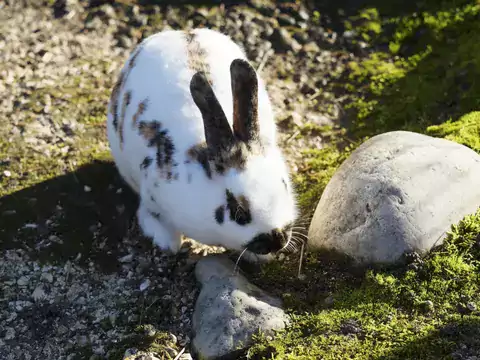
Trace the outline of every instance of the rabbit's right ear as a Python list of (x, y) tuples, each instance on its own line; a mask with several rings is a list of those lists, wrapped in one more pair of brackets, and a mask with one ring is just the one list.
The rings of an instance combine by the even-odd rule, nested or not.
[(255, 69), (251, 66), (247, 60), (238, 58), (232, 61), (230, 66), (231, 80), (231, 84), (233, 99), (233, 130), (236, 137), (247, 144), (257, 139), (259, 135), (258, 104), (258, 84), (257, 75)]
[(196, 72), (193, 76), (190, 83), (190, 91), (194, 101), (201, 113), (203, 118), (206, 141), (208, 148), (215, 153), (226, 149), (234, 142), (234, 138), (232, 130), (223, 110), (212, 88), (203, 72)]

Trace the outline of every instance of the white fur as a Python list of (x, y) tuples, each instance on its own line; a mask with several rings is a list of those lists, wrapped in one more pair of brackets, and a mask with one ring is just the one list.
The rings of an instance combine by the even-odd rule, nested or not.
[[(280, 150), (276, 145), (276, 128), (271, 104), (263, 80), (259, 77), (258, 108), (261, 136), (270, 139), (271, 144), (265, 155), (249, 158), (247, 170), (242, 172), (232, 169), (223, 176), (213, 173), (211, 180), (206, 176), (202, 167), (197, 163), (185, 164), (188, 148), (205, 141), (205, 137), (202, 117), (191, 96), (189, 85), (194, 72), (187, 65), (186, 37), (182, 31), (164, 31), (151, 36), (141, 43), (142, 49), (118, 96), (118, 113), (121, 113), (124, 91), (132, 90), (132, 97), (125, 116), (123, 149), (120, 149), (119, 138), (112, 125), (113, 115), (108, 111), (107, 132), (112, 154), (120, 174), (140, 196), (141, 202), (138, 212), (139, 223), (145, 234), (154, 238), (154, 242), (161, 248), (175, 253), (181, 246), (181, 233), (204, 244), (223, 246), (232, 249), (241, 250), (257, 234), (281, 227), (295, 219), (297, 212), (286, 164)], [(231, 126), (233, 121), (233, 104), (230, 80), (230, 63), (237, 58), (247, 59), (243, 50), (226, 36), (210, 29), (196, 29), (197, 39), (206, 52), (213, 82), (213, 89)], [(175, 146), (174, 160), (178, 165), (173, 171), (178, 173), (178, 180), (167, 181), (160, 178), (155, 161), (155, 149), (147, 147), (147, 142), (138, 134), (138, 128), (132, 126), (132, 118), (140, 102), (148, 97), (148, 107), (138, 121), (160, 121), (171, 137)], [(221, 205), (226, 203), (225, 189), (229, 189), (234, 195), (243, 195), (249, 200), (253, 221), (243, 227), (229, 219), (229, 211), (225, 210), (225, 220), (222, 225), (215, 222), (214, 211)], [(139, 166), (148, 154), (154, 161), (145, 174)], [(160, 221), (150, 215), (147, 210), (161, 214)], [(288, 192), (284, 187), (282, 178), (288, 183)], [(156, 202), (150, 201), (150, 195), (154, 196)], [(128, 58), (124, 68), (128, 66)]]

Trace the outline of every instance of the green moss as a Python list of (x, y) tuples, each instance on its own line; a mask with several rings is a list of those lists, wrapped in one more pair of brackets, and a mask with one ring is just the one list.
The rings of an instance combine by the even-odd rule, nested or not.
[[(478, 241), (480, 232), (480, 208), (476, 213), (466, 217), (451, 229), (443, 245), (435, 249), (423, 259), (416, 258), (408, 268), (367, 269), (359, 278), (343, 279), (340, 270), (323, 267), (323, 274), (319, 274), (318, 262), (313, 258), (307, 259), (305, 271), (307, 280), (300, 281), (290, 272), (295, 269), (288, 267), (282, 278), (277, 278), (278, 270), (275, 265), (265, 266), (263, 277), (275, 277), (275, 290), (271, 287), (271, 292), (286, 293), (284, 299), (293, 317), (293, 325), (270, 341), (260, 335), (257, 339), (258, 343), (249, 349), (249, 359), (397, 359), (413, 358), (418, 359), (435, 359), (446, 358), (463, 344), (474, 353), (480, 352), (480, 343), (477, 339), (480, 332), (480, 317), (476, 309), (480, 304), (480, 246)], [(333, 304), (329, 305), (316, 296), (315, 301), (304, 301), (315, 292), (333, 293)], [(335, 278), (334, 284), (329, 284), (328, 279)]]
[(325, 187), (332, 176), (338, 167), (348, 156), (351, 148), (347, 148), (342, 151), (335, 145), (331, 145), (321, 149), (309, 149), (302, 152), (304, 161), (300, 166), (299, 170), (293, 179), (297, 193), (299, 194), (298, 199), (299, 207), (304, 214), (310, 214), (313, 210)]
[(350, 31), (355, 30), (361, 39), (365, 41), (370, 41), (374, 37), (378, 36), (382, 31), (382, 25), (377, 8), (366, 8), (361, 11), (358, 16), (354, 16), (349, 19), (345, 21), (345, 28)]
[(342, 82), (335, 85), (344, 89), (351, 96), (346, 107), (350, 110), (353, 121), (352, 132), (358, 135), (370, 135), (400, 129), (424, 132), (427, 126), (439, 124), (451, 118), (456, 118), (468, 112), (476, 110), (480, 107), (480, 101), (477, 95), (480, 91), (480, 84), (477, 80), (480, 75), (480, 44), (473, 35), (480, 31), (478, 16), (480, 12), (480, 5), (475, 1), (463, 1), (462, 6), (430, 10), (426, 8), (423, 12), (397, 16), (382, 16), (381, 12), (368, 11), (370, 21), (374, 18), (390, 30), (380, 32), (370, 41), (370, 45), (378, 49), (360, 61), (349, 64), (347, 72), (343, 74)]
[(480, 112), (476, 111), (465, 115), (455, 122), (450, 120), (440, 125), (431, 126), (427, 128), (427, 134), (438, 137), (442, 137), (464, 145), (479, 153), (480, 153)]

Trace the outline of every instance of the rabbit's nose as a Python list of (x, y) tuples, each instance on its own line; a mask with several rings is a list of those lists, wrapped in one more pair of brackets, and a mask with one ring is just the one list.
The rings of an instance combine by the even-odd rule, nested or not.
[(282, 248), (286, 244), (286, 239), (282, 231), (277, 229), (273, 229), (270, 233), (262, 233), (254, 237), (247, 245), (247, 249), (257, 254), (266, 254), (276, 252)]

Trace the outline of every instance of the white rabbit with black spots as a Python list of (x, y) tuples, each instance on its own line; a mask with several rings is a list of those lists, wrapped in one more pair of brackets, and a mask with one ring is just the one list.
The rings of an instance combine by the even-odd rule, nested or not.
[(140, 227), (145, 235), (151, 237), (160, 248), (175, 253), (180, 249), (182, 234), (204, 244), (222, 246), (228, 249), (249, 251), (258, 254), (272, 254), (285, 247), (291, 239), (291, 230), (297, 215), (297, 208), (287, 166), (276, 139), (276, 128), (272, 107), (263, 81), (250, 64), (243, 50), (224, 34), (208, 29), (196, 29), (188, 31), (168, 30), (152, 35), (140, 43), (127, 60), (112, 91), (108, 112), (107, 134), (114, 160), (120, 174), (141, 199), (137, 214)]

